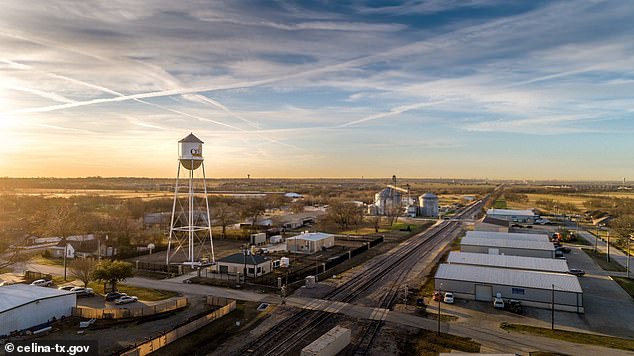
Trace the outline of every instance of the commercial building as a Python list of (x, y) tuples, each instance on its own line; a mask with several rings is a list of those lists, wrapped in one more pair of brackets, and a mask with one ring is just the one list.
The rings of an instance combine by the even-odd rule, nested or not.
[(491, 267), (511, 269), (528, 270), (559, 273), (567, 273), (569, 270), (568, 265), (566, 260), (547, 258), (542, 258), (502, 255), (496, 255), (477, 253), (451, 251), (446, 262), (450, 264), (469, 265), (476, 266)]
[(287, 251), (297, 253), (312, 254), (327, 248), (333, 247), (335, 243), (335, 239), (334, 235), (325, 233), (316, 232), (314, 233), (303, 233), (293, 237), (287, 238), (286, 242), (287, 246)]
[(502, 219), (494, 218), (489, 216), (485, 216), (482, 220), (475, 223), (474, 226), (474, 230), (477, 231), (503, 232), (508, 232), (510, 223), (509, 221)]
[(489, 302), (499, 293), (504, 300), (512, 299), (520, 301), (523, 305), (549, 309), (554, 306), (556, 310), (568, 311), (580, 313), (584, 313), (583, 293), (577, 277), (569, 274), (533, 271), (455, 264), (441, 264), (435, 276), (435, 290), (454, 292), (455, 297), (459, 298)]
[(534, 223), (540, 217), (531, 210), (522, 210), (500, 209), (487, 209), (487, 216), (488, 216), (513, 222), (526, 223)]
[(487, 254), (520, 256), (546, 258), (555, 258), (555, 250), (553, 244), (547, 241), (540, 241), (512, 239), (493, 238), (475, 237), (467, 235), (461, 241), (461, 246), (460, 250), (463, 252), (482, 253)]
[(48, 323), (71, 315), (72, 308), (76, 306), (76, 294), (72, 292), (59, 290), (52, 288), (41, 287), (23, 284), (12, 285), (0, 287), (0, 336), (8, 335), (16, 331), (21, 331), (26, 329), (46, 327)]
[(273, 268), (271, 259), (267, 257), (257, 255), (240, 253), (236, 253), (222, 258), (217, 261), (218, 272), (222, 274), (229, 274), (234, 275), (239, 273), (243, 275), (246, 267), (246, 277), (257, 277), (271, 272)]
[(549, 242), (549, 238), (547, 234), (529, 233), (513, 233), (503, 232), (481, 231), (467, 231), (466, 236), (469, 237), (479, 238), (496, 239), (515, 240), (534, 241)]

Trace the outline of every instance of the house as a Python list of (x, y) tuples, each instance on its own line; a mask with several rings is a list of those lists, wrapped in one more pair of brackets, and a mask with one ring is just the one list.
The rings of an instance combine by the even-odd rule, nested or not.
[(53, 258), (64, 258), (64, 250), (66, 250), (66, 258), (72, 259), (76, 257), (82, 257), (82, 258), (94, 256), (104, 256), (109, 257), (117, 254), (116, 248), (107, 242), (101, 243), (97, 240), (86, 240), (82, 241), (68, 240), (66, 242), (61, 241), (56, 245), (47, 249)]
[(333, 247), (335, 243), (335, 235), (320, 232), (310, 233), (306, 232), (293, 237), (287, 238), (286, 242), (287, 246), (287, 251), (297, 253), (312, 254), (327, 248)]
[(245, 268), (247, 277), (257, 277), (271, 272), (273, 268), (272, 261), (270, 258), (262, 256), (245, 253), (237, 253), (222, 258), (217, 261), (218, 272), (222, 274), (227, 274), (234, 275), (239, 273), (244, 275)]

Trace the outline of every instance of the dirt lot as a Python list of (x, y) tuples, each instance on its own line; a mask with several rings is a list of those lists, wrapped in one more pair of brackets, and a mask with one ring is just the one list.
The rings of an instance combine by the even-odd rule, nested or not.
[[(195, 298), (190, 298), (190, 305), (186, 308), (180, 311), (157, 316), (151, 319), (128, 321), (117, 321), (99, 320), (88, 329), (79, 329), (79, 318), (73, 318), (59, 327), (56, 327), (54, 332), (36, 340), (58, 340), (62, 339), (67, 340), (77, 339), (98, 340), (100, 354), (110, 354), (127, 346), (132, 344), (141, 342), (149, 338), (159, 335), (173, 326), (186, 320), (193, 316), (212, 308), (205, 304), (204, 298)], [(78, 334), (79, 330), (84, 330), (83, 334)]]
[[(240, 252), (240, 248), (244, 242), (242, 241), (213, 239), (214, 248), (214, 252), (216, 260), (235, 253)], [(166, 259), (167, 251), (161, 251), (150, 254), (139, 256), (128, 259), (129, 262), (133, 263), (137, 260), (144, 262), (164, 264)], [(184, 254), (176, 254), (173, 260), (175, 263), (186, 261)], [(200, 247), (196, 245), (196, 253), (198, 253)]]

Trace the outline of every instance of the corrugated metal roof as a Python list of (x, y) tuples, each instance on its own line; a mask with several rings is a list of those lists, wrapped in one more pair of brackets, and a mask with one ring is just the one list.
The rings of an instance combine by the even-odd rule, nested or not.
[(304, 240), (317, 241), (325, 239), (333, 236), (335, 235), (324, 233), (319, 232), (315, 232), (313, 233), (305, 233), (292, 237), (288, 238), (287, 241), (290, 240), (296, 240), (294, 239)]
[(537, 241), (542, 241), (549, 242), (548, 235), (544, 234), (517, 233), (496, 232), (480, 231), (467, 231), (466, 236), (474, 237), (479, 238), (502, 239), (520, 240)]
[(569, 274), (519, 270), (511, 269), (454, 264), (441, 264), (434, 278), (441, 279), (464, 281), (531, 288), (551, 290), (553, 285), (556, 291), (560, 291), (580, 293), (583, 292), (577, 277)]
[(531, 210), (521, 210), (501, 209), (488, 209), (487, 211), (487, 215), (498, 215), (519, 216), (528, 216), (532, 217), (537, 215)]
[(43, 287), (24, 284), (13, 284), (15, 285), (4, 286), (0, 287), (0, 313), (13, 308), (39, 300), (47, 298), (70, 294), (74, 294), (73, 292), (47, 287)]
[(517, 269), (567, 273), (569, 269), (567, 261), (558, 259), (502, 255), (497, 255), (477, 253), (460, 252), (452, 251), (449, 255), (447, 262), (451, 264), (458, 264), (473, 265), (495, 267)]
[(520, 240), (506, 239), (496, 239), (477, 237), (466, 236), (461, 240), (461, 245), (483, 246), (492, 247), (501, 247), (523, 249), (542, 250), (553, 251), (554, 248), (553, 244), (547, 241)]

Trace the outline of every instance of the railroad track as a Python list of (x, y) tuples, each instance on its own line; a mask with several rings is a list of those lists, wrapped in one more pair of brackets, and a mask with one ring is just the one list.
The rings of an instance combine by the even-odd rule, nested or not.
[[(400, 285), (410, 269), (420, 258), (429, 254), (437, 246), (447, 242), (462, 224), (454, 220), (450, 221), (445, 221), (420, 234), (416, 235), (400, 245), (396, 250), (373, 259), (366, 264), (366, 269), (328, 294), (321, 299), (348, 303), (358, 298), (371, 287), (375, 287), (383, 282), (383, 278), (390, 273), (397, 273), (396, 279), (392, 280), (389, 288), (380, 301), (378, 307), (386, 309), (390, 309), (396, 299)], [(304, 309), (285, 319), (274, 328), (250, 343), (236, 354), (265, 355), (285, 355), (317, 328), (328, 320), (330, 316), (329, 312), (306, 310)], [(372, 343), (384, 322), (372, 320), (362, 329), (361, 336), (354, 349), (355, 354), (364, 355), (370, 350)], [(454, 217), (459, 219), (472, 215), (480, 209), (485, 200), (469, 205)]]

